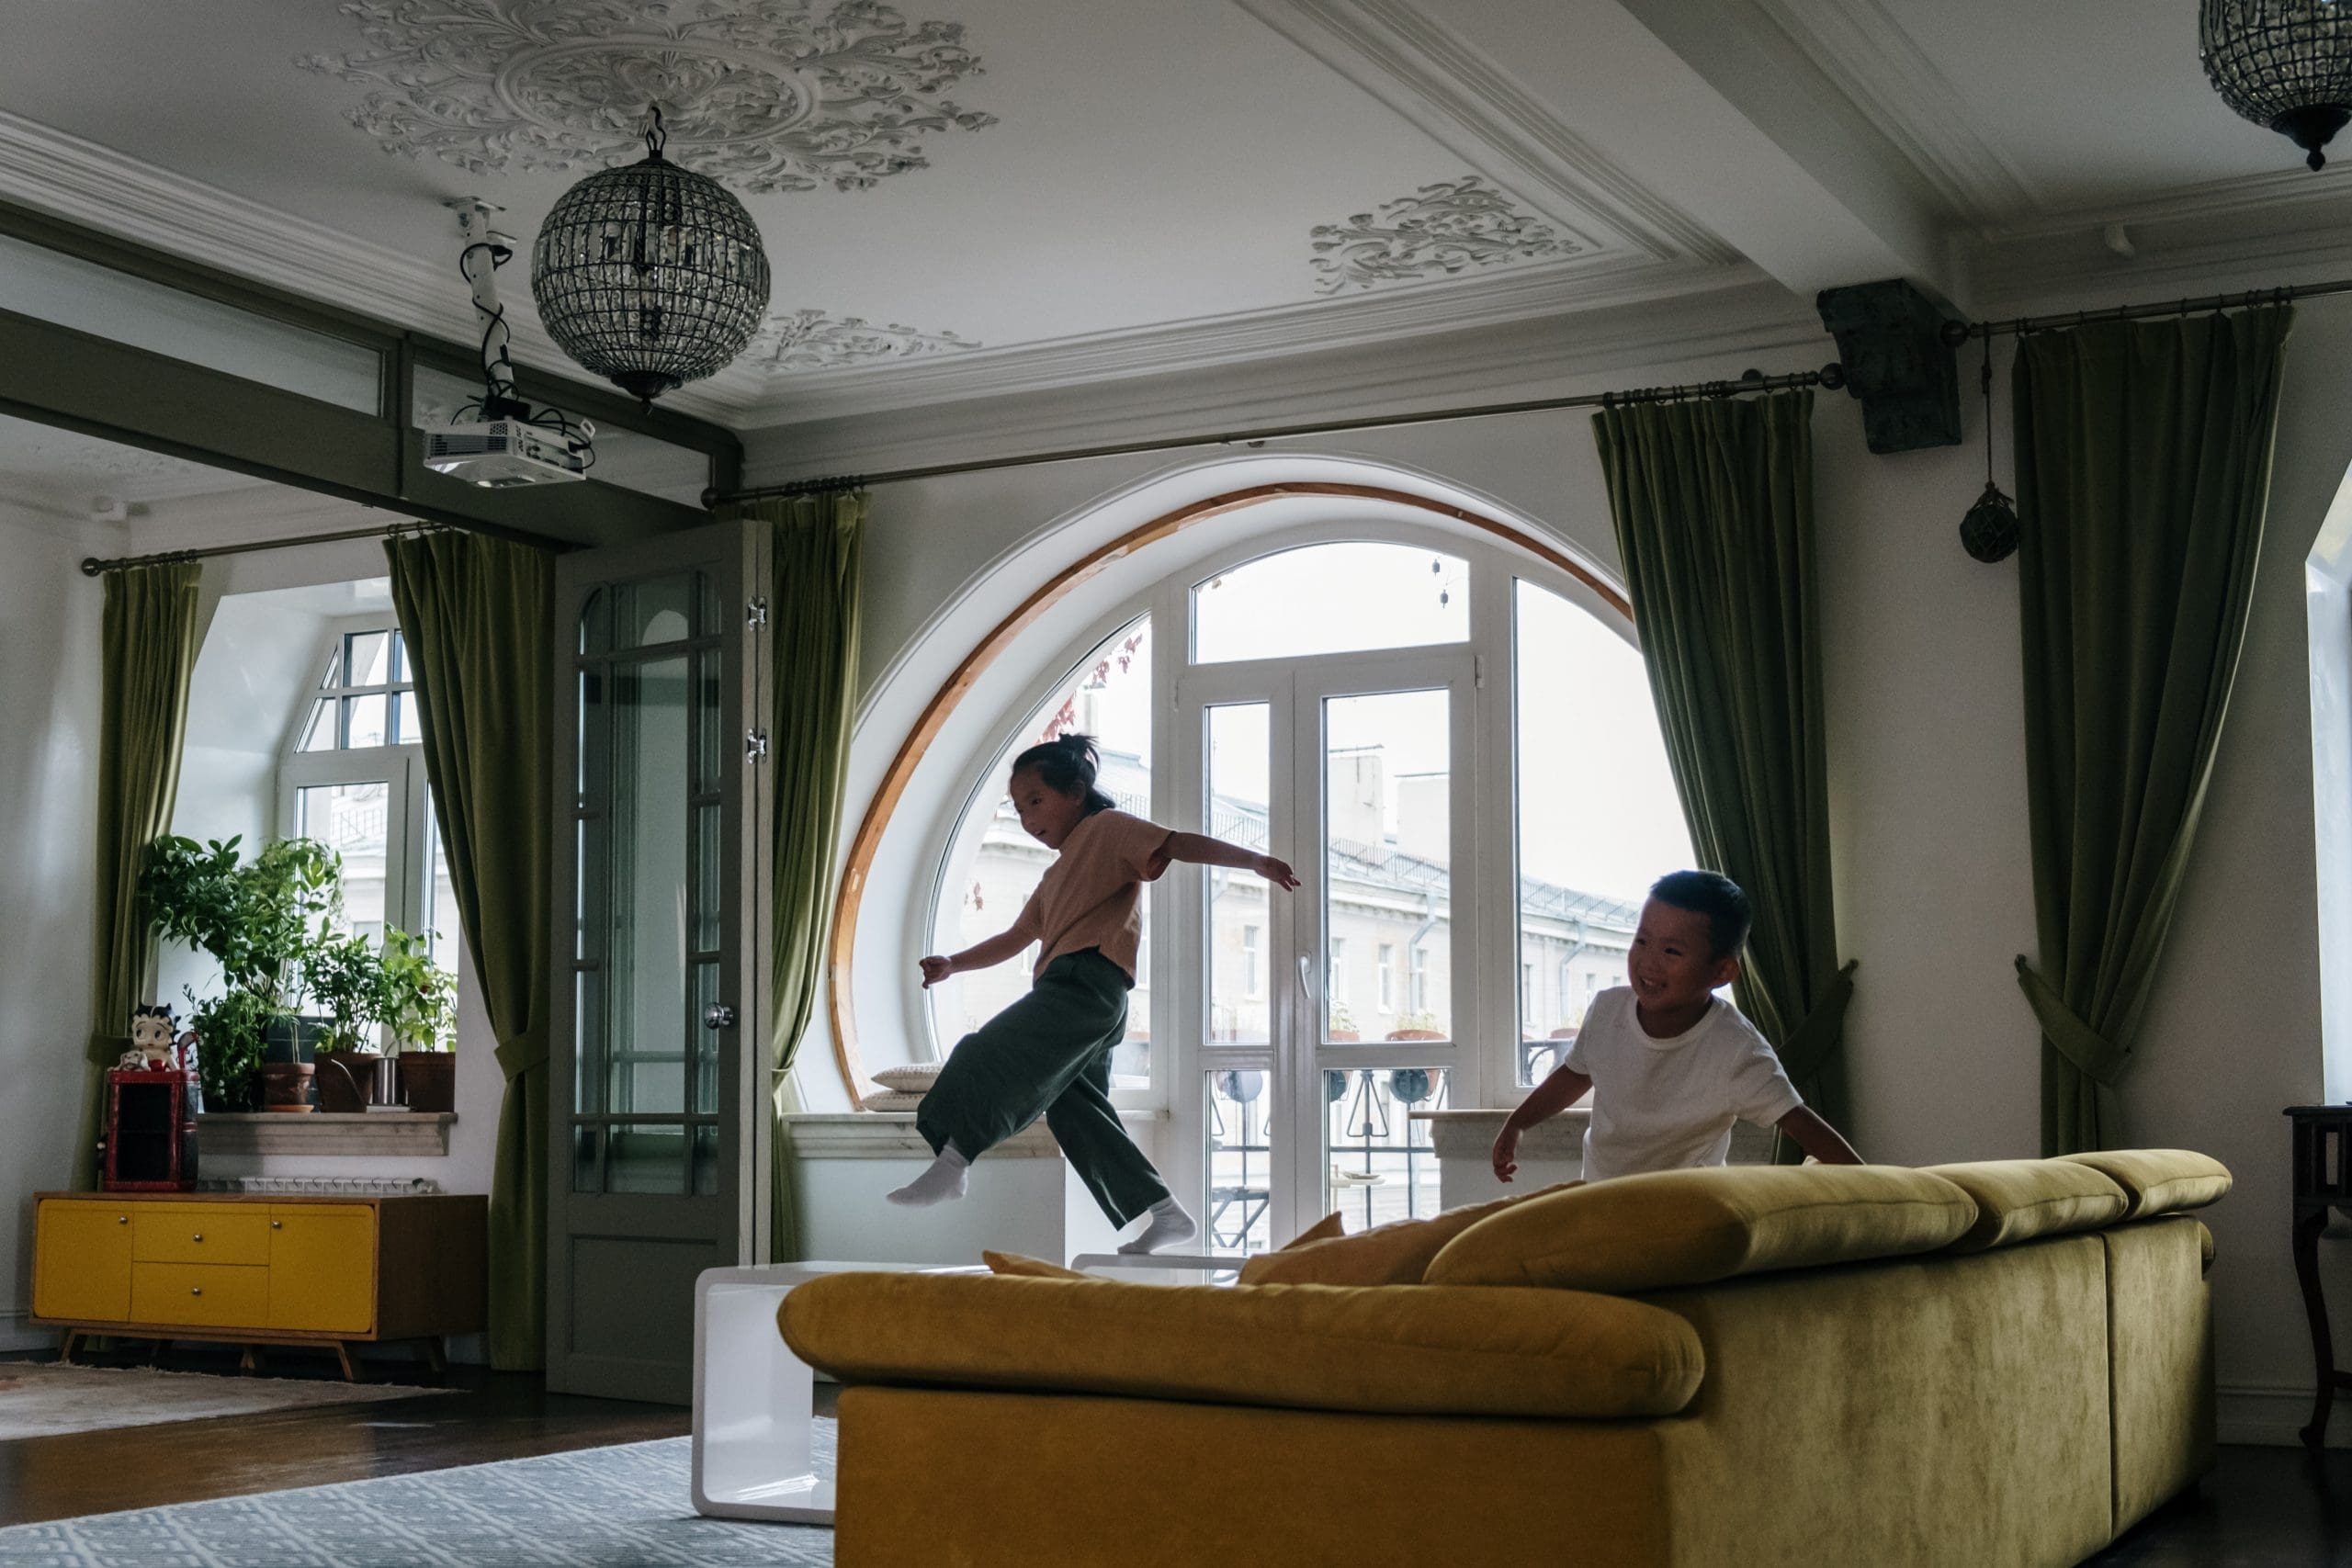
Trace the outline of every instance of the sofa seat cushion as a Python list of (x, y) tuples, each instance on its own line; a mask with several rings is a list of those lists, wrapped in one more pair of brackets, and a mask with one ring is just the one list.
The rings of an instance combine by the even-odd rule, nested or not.
[(803, 1283), (786, 1298), (778, 1317), (785, 1338), (803, 1359), (847, 1382), (1093, 1393), (1182, 1401), (1405, 1415), (1609, 1418), (1661, 1416), (1682, 1410), (1700, 1387), (1704, 1364), (1696, 1333), (1680, 1315), (1638, 1303), (1567, 1292), (1267, 1285), (1250, 1289), (969, 1275), (844, 1273)]
[(1538, 1197), (1485, 1219), (1448, 1244), (1425, 1273), (1429, 1285), (1542, 1286), (1621, 1294), (1708, 1283), (1735, 1276), (1935, 1251), (1961, 1237), (1976, 1219), (1975, 1204), (1963, 1190), (1937, 1176), (1895, 1167), (1756, 1166), (1692, 1168), (1616, 1179)]
[(1278, 1283), (1368, 1286), (1420, 1283), (1430, 1262), (1453, 1238), (1493, 1213), (1561, 1188), (1551, 1188), (1458, 1207), (1424, 1219), (1399, 1219), (1359, 1233), (1300, 1239), (1282, 1250), (1250, 1257), (1238, 1272), (1242, 1285)]
[(2114, 1180), (2132, 1200), (2124, 1219), (2136, 1221), (2206, 1206), (2221, 1200), (2230, 1192), (2233, 1179), (2226, 1167), (2204, 1154), (2188, 1150), (2149, 1149), (2082, 1152), (2058, 1157), (2098, 1169)]
[(1977, 1220), (1949, 1249), (1954, 1252), (1979, 1252), (2047, 1235), (2098, 1229), (2121, 1221), (2129, 1212), (2130, 1197), (2113, 1179), (2088, 1165), (2056, 1159), (2015, 1159), (1937, 1166), (1924, 1168), (1962, 1189), (1977, 1205)]

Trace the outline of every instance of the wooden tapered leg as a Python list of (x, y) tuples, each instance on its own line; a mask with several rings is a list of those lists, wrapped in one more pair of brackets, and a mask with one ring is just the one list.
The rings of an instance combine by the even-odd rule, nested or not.
[(346, 1381), (356, 1382), (361, 1380), (347, 1344), (342, 1341), (334, 1341), (334, 1349)]
[(62, 1335), (58, 1359), (59, 1363), (66, 1363), (71, 1361), (82, 1336), (78, 1331), (67, 1330)]

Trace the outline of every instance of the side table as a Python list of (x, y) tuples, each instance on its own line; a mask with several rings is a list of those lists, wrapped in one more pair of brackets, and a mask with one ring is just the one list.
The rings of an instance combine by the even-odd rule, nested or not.
[(814, 1373), (783, 1341), (775, 1318), (783, 1299), (797, 1286), (829, 1274), (855, 1271), (978, 1272), (968, 1269), (865, 1261), (808, 1261), (707, 1269), (696, 1279), (690, 1491), (695, 1511), (707, 1517), (827, 1525), (834, 1522), (833, 1485), (815, 1473), (812, 1449)]
[(2289, 1107), (2285, 1112), (2292, 1123), (2292, 1253), (2307, 1314), (2316, 1368), (2316, 1389), (2312, 1421), (2300, 1433), (2304, 1443), (2315, 1449), (2323, 1445), (2335, 1395), (2339, 1389), (2352, 1388), (2352, 1374), (2336, 1369), (2318, 1268), (2318, 1242), (2332, 1213), (2352, 1213), (2352, 1104)]

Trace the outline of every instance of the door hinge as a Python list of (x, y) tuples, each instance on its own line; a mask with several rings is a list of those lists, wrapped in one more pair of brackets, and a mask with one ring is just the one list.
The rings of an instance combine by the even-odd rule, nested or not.
[(1486, 683), (1486, 663), (1485, 655), (1474, 655), (1474, 685), (1478, 689), (1483, 689)]
[(765, 761), (769, 750), (769, 739), (767, 732), (763, 729), (748, 730), (745, 737), (745, 758), (747, 764), (757, 764)]
[(746, 625), (749, 629), (757, 630), (767, 626), (769, 619), (769, 601), (763, 596), (754, 596), (748, 601)]

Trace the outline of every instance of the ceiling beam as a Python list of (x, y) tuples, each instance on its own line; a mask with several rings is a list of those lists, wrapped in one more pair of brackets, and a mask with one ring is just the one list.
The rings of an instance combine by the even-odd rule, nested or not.
[(1751, 0), (1560, 0), (1540, 6), (1515, 0), (1446, 0), (1430, 12), (1465, 47), (1505, 67), (1520, 86), (1546, 105), (1613, 166), (1713, 232), (1792, 290), (1808, 298), (1822, 288), (1904, 276), (1949, 299), (1956, 287), (1944, 220), (1927, 182), (1809, 56)]

